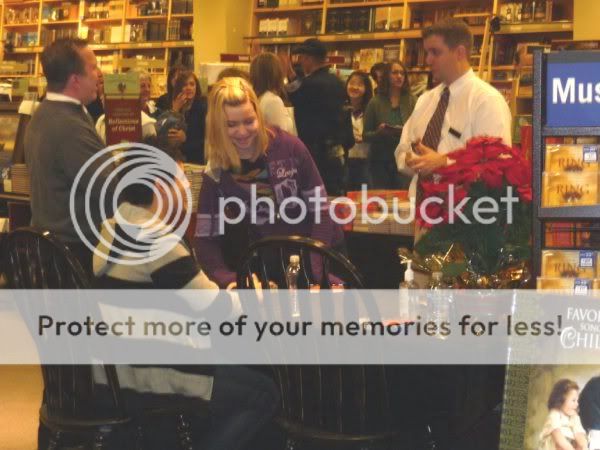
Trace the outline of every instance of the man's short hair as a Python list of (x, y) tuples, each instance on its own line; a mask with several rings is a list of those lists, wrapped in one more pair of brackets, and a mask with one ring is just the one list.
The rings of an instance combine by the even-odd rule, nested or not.
[[(141, 179), (125, 187), (122, 191), (119, 197), (119, 203), (123, 202), (127, 202), (137, 206), (147, 206), (151, 205), (154, 197), (154, 190), (149, 186), (141, 182), (144, 180), (153, 182), (159, 177), (156, 173), (145, 175), (143, 179)], [(127, 173), (140, 166), (145, 167), (148, 158), (151, 159), (155, 158), (155, 152), (133, 145), (131, 149), (136, 151), (136, 155), (129, 155), (126, 149), (121, 163), (128, 163), (128, 166), (120, 171), (120, 176), (125, 177)], [(144, 139), (144, 144), (152, 146), (158, 150), (163, 152), (177, 163), (183, 162), (183, 156), (179, 150), (166, 147), (160, 146), (154, 135)], [(168, 170), (163, 173), (163, 180), (171, 178)], [(148, 155), (146, 159), (141, 154), (146, 152)]]
[(464, 46), (467, 51), (467, 56), (469, 56), (473, 47), (473, 36), (469, 27), (463, 20), (459, 19), (450, 18), (441, 21), (431, 26), (424, 29), (422, 33), (422, 38), (425, 39), (435, 35), (442, 37), (445, 43), (449, 48), (454, 49), (460, 45)]
[(82, 49), (88, 46), (87, 41), (76, 38), (58, 39), (46, 47), (42, 52), (41, 59), (44, 75), (47, 79), (48, 91), (53, 92), (62, 92), (65, 88), (70, 76), (74, 74), (81, 75), (85, 73), (85, 63), (79, 52)]

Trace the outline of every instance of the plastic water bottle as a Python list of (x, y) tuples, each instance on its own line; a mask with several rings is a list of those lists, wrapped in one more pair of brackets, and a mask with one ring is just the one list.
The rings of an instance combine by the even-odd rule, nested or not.
[(298, 278), (300, 271), (300, 259), (299, 255), (291, 255), (286, 271), (286, 278), (291, 299), (292, 313), (292, 317), (299, 317), (300, 315), (297, 290)]
[[(429, 286), (430, 292), (428, 296), (428, 315), (429, 321), (436, 323), (439, 331), (443, 322), (450, 322), (450, 313), (452, 298), (447, 295), (449, 287), (444, 283), (442, 272), (433, 272)], [(438, 332), (438, 337), (441, 339), (445, 339), (446, 337)]]

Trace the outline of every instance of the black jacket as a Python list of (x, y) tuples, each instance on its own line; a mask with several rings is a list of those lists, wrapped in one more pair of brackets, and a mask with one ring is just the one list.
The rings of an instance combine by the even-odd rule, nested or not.
[[(301, 80), (298, 89), (289, 92), (290, 99), (295, 109), (295, 118), (299, 137), (313, 153), (323, 147), (326, 141), (343, 145), (345, 149), (351, 148), (354, 144), (350, 115), (344, 108), (346, 97), (344, 85), (338, 77), (329, 72), (329, 67), (324, 66)], [(351, 141), (347, 136), (352, 136)]]
[(204, 146), (207, 106), (206, 99), (202, 98), (199, 100), (194, 100), (190, 108), (185, 114), (185, 118), (187, 126), (186, 139), (182, 147), (182, 151), (188, 162), (199, 164), (204, 164)]
[(596, 376), (589, 380), (581, 392), (579, 398), (579, 402), (580, 416), (583, 427), (588, 431), (591, 429), (600, 430), (600, 376)]

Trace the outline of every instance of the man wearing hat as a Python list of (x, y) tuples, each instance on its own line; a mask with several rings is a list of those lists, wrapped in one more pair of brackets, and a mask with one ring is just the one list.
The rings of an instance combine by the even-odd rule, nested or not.
[(317, 39), (310, 38), (292, 52), (299, 56), (299, 61), (305, 76), (299, 79), (291, 69), (288, 75), (289, 80), (288, 91), (290, 99), (295, 109), (295, 116), (298, 135), (310, 151), (322, 177), (329, 195), (342, 195), (344, 191), (344, 153), (354, 145), (354, 141), (350, 116), (344, 109), (345, 97), (345, 89), (340, 79), (329, 71), (329, 67), (326, 63), (327, 52), (323, 43)]

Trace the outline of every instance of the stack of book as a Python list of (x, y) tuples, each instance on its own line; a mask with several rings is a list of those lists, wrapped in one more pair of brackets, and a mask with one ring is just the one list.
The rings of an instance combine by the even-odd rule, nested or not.
[(202, 185), (203, 173), (205, 169), (205, 166), (195, 164), (187, 163), (184, 166), (184, 171), (187, 178), (190, 183), (191, 198), (192, 204), (192, 213), (197, 212), (198, 208), (198, 201), (200, 192)]
[(25, 164), (14, 164), (11, 168), (12, 192), (16, 193), (25, 194), (30, 194), (30, 178), (28, 169)]

